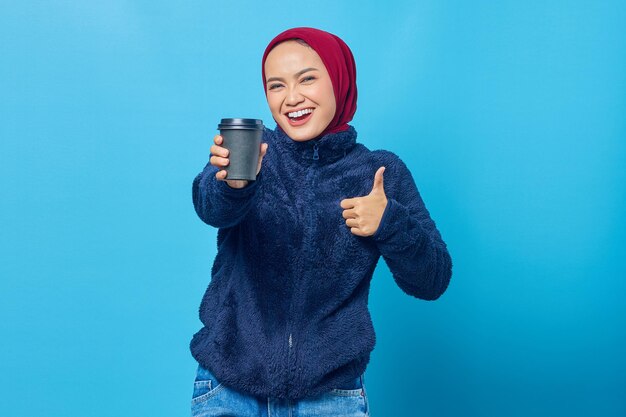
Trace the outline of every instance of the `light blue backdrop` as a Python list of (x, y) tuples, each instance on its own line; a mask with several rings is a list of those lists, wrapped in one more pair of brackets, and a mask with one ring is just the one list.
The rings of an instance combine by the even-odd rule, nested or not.
[(191, 337), (199, 328), (198, 307), (208, 282), (216, 247), (216, 231), (197, 218), (191, 202), (191, 182), (208, 160), (210, 144), (220, 117), (259, 117), (274, 127), (262, 90), (260, 64), (263, 49), (272, 37), (291, 26), (313, 26), (335, 33), (347, 42), (356, 57), (359, 101), (353, 124), (366, 147), (393, 150), (407, 163), (430, 212), (450, 249), (454, 264), (450, 288), (437, 302), (409, 298), (395, 285), (382, 258), (374, 277), (369, 301), (378, 341), (365, 377), (373, 416), (626, 416), (626, 269), (624, 260), (626, 196), (626, 4), (622, 1), (453, 1), (269, 3), (192, 1), (111, 1), (5, 2), (0, 3), (0, 277), (0, 414), (8, 416), (187, 416), (196, 365), (187, 348)]

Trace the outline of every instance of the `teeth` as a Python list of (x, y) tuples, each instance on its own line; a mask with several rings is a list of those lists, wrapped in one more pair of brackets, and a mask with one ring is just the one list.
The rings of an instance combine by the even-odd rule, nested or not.
[(288, 116), (291, 118), (299, 117), (305, 114), (311, 113), (314, 110), (310, 109), (304, 109), (304, 110), (293, 112), (288, 113)]

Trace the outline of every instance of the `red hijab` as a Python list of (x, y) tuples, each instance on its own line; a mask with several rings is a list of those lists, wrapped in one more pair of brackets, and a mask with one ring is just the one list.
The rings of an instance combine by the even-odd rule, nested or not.
[(326, 128), (319, 136), (322, 136), (327, 133), (334, 133), (347, 130), (349, 127), (347, 123), (351, 121), (356, 111), (357, 92), (356, 79), (356, 65), (351, 51), (345, 42), (335, 35), (325, 31), (308, 27), (299, 27), (286, 30), (275, 37), (266, 48), (262, 61), (262, 73), (264, 90), (267, 97), (266, 81), (264, 66), (267, 56), (274, 47), (281, 42), (291, 39), (299, 38), (308, 43), (320, 57), (330, 76), (333, 87), (336, 103), (336, 111), (334, 117)]

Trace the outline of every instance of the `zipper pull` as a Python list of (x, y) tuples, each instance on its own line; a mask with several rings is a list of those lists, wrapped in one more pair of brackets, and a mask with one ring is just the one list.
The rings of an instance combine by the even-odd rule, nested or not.
[(314, 143), (314, 153), (313, 158), (314, 160), (318, 160), (319, 159), (318, 148), (319, 150), (317, 143)]
[(292, 346), (292, 335), (290, 332), (289, 339), (289, 347), (291, 350)]

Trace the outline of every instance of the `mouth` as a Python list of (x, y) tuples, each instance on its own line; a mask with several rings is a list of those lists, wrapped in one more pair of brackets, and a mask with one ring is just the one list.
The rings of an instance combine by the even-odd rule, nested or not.
[[(302, 112), (289, 112), (285, 114), (285, 116), (291, 126), (299, 126), (305, 124), (311, 117), (315, 109), (313, 108), (307, 108)], [(290, 113), (293, 117), (290, 117)]]

